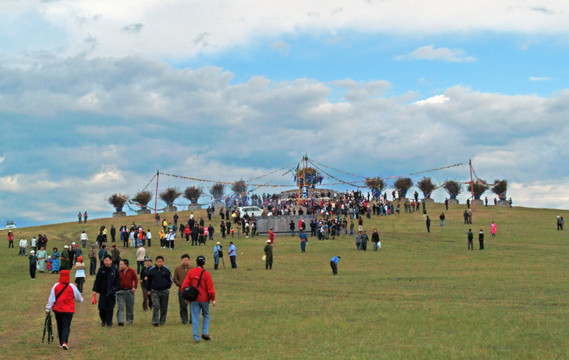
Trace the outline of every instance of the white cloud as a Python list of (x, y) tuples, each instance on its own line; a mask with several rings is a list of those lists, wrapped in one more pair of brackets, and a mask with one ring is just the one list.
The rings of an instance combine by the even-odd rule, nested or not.
[(550, 81), (553, 80), (549, 77), (544, 77), (530, 76), (529, 80), (532, 81)]
[[(146, 0), (131, 6), (122, 1), (96, 0), (64, 0), (39, 3), (30, 0), (17, 2), (9, 1), (0, 3), (1, 24), (0, 29), (21, 28), (18, 32), (2, 31), (10, 37), (3, 40), (10, 45), (9, 53), (23, 54), (43, 50), (67, 56), (88, 52), (93, 56), (115, 56), (140, 55), (153, 57), (186, 58), (202, 53), (216, 53), (237, 46), (247, 45), (259, 39), (277, 39), (282, 35), (309, 33), (321, 33), (325, 38), (336, 37), (337, 31), (352, 30), (363, 33), (378, 32), (401, 34), (434, 34), (476, 31), (489, 33), (500, 32), (531, 34), (566, 34), (569, 30), (566, 15), (569, 11), (569, 2), (550, 0), (543, 6), (520, 6), (518, 1), (505, 1), (449, 2), (444, 0), (422, 1), (418, 0), (398, 1), (366, 1), (350, 2), (349, 7), (344, 0), (316, 0), (297, 2), (278, 0), (262, 3), (245, 0), (226, 2), (199, 2), (180, 0)], [(35, 18), (34, 27), (21, 27), (29, 17)], [(55, 33), (59, 36), (48, 36)]]
[(432, 45), (428, 45), (419, 48), (405, 55), (399, 55), (395, 57), (398, 60), (436, 60), (450, 62), (473, 62), (477, 60), (475, 57), (469, 56), (461, 49), (436, 48)]
[(0, 156), (0, 164), (1, 164), (5, 161), (5, 157), (4, 156)]
[(283, 41), (279, 40), (270, 45), (272, 46), (270, 47), (279, 53), (284, 56), (287, 56), (289, 53), (291, 48), (290, 45)]
[(416, 101), (415, 104), (419, 105), (434, 104), (442, 104), (446, 103), (449, 99), (450, 98), (446, 96), (441, 94), (440, 95), (436, 95), (423, 100)]

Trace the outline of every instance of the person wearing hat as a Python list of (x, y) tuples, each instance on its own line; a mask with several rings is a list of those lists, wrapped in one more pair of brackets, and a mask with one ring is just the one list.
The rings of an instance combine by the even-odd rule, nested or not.
[(62, 270), (60, 276), (59, 281), (52, 287), (46, 308), (46, 313), (48, 313), (52, 310), (54, 311), (56, 320), (60, 347), (65, 350), (70, 350), (68, 345), (69, 339), (71, 322), (75, 311), (75, 302), (83, 302), (83, 298), (75, 285), (70, 283), (70, 275), (68, 270)]
[[(213, 249), (214, 263), (214, 269), (217, 270), (218, 268), (220, 257), (220, 255), (222, 251), (222, 246), (220, 242), (217, 242)], [(223, 256), (222, 254), (221, 256)]]
[(264, 248), (265, 258), (265, 262), (266, 270), (272, 269), (273, 261), (273, 246), (271, 240), (272, 239), (268, 239)]
[(188, 315), (189, 317), (188, 305), (182, 295), (182, 289), (181, 287), (186, 277), (188, 272), (194, 267), (190, 265), (190, 256), (187, 254), (183, 254), (181, 257), (181, 264), (175, 268), (174, 273), (173, 280), (178, 288), (178, 296), (180, 312), (180, 317), (183, 324), (191, 323), (191, 317), (189, 320)]
[(191, 302), (190, 305), (192, 323), (193, 337), (196, 343), (200, 341), (199, 327), (200, 311), (203, 315), (202, 330), (202, 334), (201, 338), (205, 340), (210, 340), (209, 329), (210, 316), (209, 313), (209, 302), (211, 301), (213, 306), (216, 305), (214, 284), (210, 273), (204, 269), (204, 267), (206, 260), (204, 256), (201, 255), (196, 258), (197, 267), (189, 271), (180, 289), (180, 293), (186, 288), (191, 286), (198, 288), (198, 295), (195, 301)]
[(29, 269), (30, 275), (32, 280), (35, 280), (37, 267), (38, 258), (36, 257), (34, 249), (30, 251), (29, 260)]
[(333, 275), (337, 275), (338, 269), (338, 265), (339, 261), (341, 258), (340, 256), (336, 256), (331, 259), (330, 258), (330, 263), (333, 273)]
[(85, 264), (84, 264), (82, 256), (78, 256), (76, 260), (75, 267), (76, 271), (75, 274), (75, 282), (80, 293), (82, 293), (83, 289), (83, 285), (85, 280)]
[(65, 244), (64, 249), (61, 254), (61, 270), (69, 270), (71, 269), (70, 256), (69, 246)]
[(115, 294), (120, 287), (120, 276), (117, 269), (112, 264), (112, 259), (110, 255), (106, 255), (103, 260), (102, 264), (99, 268), (93, 286), (93, 293), (94, 297), (99, 292), (99, 299), (98, 303), (99, 315), (102, 322), (102, 326), (112, 327), (112, 321), (116, 299)]
[(148, 273), (152, 265), (152, 260), (149, 256), (145, 256), (144, 261), (144, 265), (140, 272), (140, 282), (142, 290), (143, 298), (143, 304), (142, 302), (143, 311), (147, 311), (149, 307), (152, 308), (152, 298), (148, 294), (148, 289), (147, 285)]
[(60, 254), (57, 247), (54, 247), (52, 251), (52, 273), (59, 273), (60, 269)]
[(118, 270), (121, 257), (120, 256), (120, 250), (118, 249), (116, 244), (113, 244), (112, 246), (111, 253), (112, 263)]

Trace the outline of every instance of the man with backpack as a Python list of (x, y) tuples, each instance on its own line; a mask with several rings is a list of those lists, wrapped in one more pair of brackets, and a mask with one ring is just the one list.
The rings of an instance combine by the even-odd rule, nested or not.
[(191, 316), (192, 320), (193, 336), (196, 343), (200, 341), (199, 330), (199, 325), (200, 311), (203, 315), (202, 332), (201, 338), (207, 341), (211, 339), (209, 332), (209, 324), (210, 320), (209, 311), (209, 302), (211, 301), (213, 306), (216, 306), (214, 285), (210, 273), (204, 269), (205, 261), (206, 261), (205, 257), (200, 255), (196, 259), (197, 267), (189, 271), (181, 287), (181, 291), (184, 292), (184, 289), (192, 287), (196, 288), (198, 292), (196, 299), (190, 303)]

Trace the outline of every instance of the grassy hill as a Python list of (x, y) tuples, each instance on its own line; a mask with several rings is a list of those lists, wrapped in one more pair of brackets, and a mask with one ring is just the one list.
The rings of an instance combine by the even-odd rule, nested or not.
[[(223, 268), (213, 271), (213, 243), (193, 248), (178, 238), (175, 251), (160, 248), (157, 239), (158, 230), (151, 215), (91, 220), (87, 225), (71, 223), (16, 230), (16, 249), (8, 249), (6, 231), (1, 231), (0, 299), (3, 311), (0, 320), (1, 358), (49, 358), (58, 357), (84, 359), (133, 358), (176, 358), (200, 354), (200, 358), (295, 359), (302, 358), (331, 359), (543, 359), (566, 358), (569, 351), (567, 324), (569, 317), (569, 286), (565, 277), (569, 269), (567, 243), (569, 231), (557, 232), (555, 220), (557, 215), (568, 217), (568, 211), (521, 208), (482, 207), (476, 210), (471, 227), (475, 233), (475, 251), (467, 251), (466, 234), (468, 226), (463, 224), (463, 205), (446, 210), (447, 226), (440, 229), (438, 217), (445, 207), (435, 203), (427, 208), (432, 221), (431, 233), (427, 234), (422, 214), (416, 213), (364, 219), (364, 228), (370, 233), (373, 228), (379, 229), (383, 247), (379, 252), (356, 250), (352, 236), (323, 241), (311, 237), (306, 254), (300, 253), (299, 239), (281, 235), (276, 238), (274, 270), (265, 272), (262, 257), (265, 237), (236, 239), (238, 269)], [(58, 279), (57, 275), (39, 274), (34, 282), (29, 279), (27, 259), (17, 256), (19, 239), (43, 233), (49, 236), (48, 249), (78, 240), (82, 229), (94, 240), (101, 225), (130, 225), (133, 221), (153, 230), (154, 246), (148, 249), (150, 256), (164, 255), (168, 266), (172, 269), (179, 264), (180, 255), (188, 252), (194, 265), (197, 254), (207, 257), (206, 269), (211, 270), (217, 293), (218, 306), (211, 308), (210, 342), (193, 345), (191, 328), (179, 320), (177, 299), (171, 290), (167, 324), (158, 329), (151, 326), (151, 312), (142, 312), (140, 289), (136, 294), (134, 324), (129, 327), (100, 328), (97, 307), (90, 304), (93, 278), (87, 277), (84, 304), (78, 304), (72, 327), (69, 352), (63, 353), (54, 345), (41, 344), (45, 306), (50, 288)], [(340, 254), (339, 276), (332, 276), (328, 260)], [(486, 233), (486, 250), (478, 251), (477, 232), (482, 227)], [(123, 256), (135, 263), (134, 250), (121, 248)], [(499, 231), (496, 238), (490, 238), (490, 223), (495, 220)], [(213, 219), (218, 241), (220, 218)], [(189, 212), (179, 212), (180, 220), (187, 220)], [(205, 212), (199, 211), (196, 216), (205, 218)], [(229, 241), (222, 241), (226, 251)]]

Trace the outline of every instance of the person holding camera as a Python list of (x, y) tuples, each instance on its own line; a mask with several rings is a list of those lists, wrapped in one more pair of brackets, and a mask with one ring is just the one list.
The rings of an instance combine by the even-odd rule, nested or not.
[(196, 258), (197, 267), (189, 271), (181, 287), (182, 294), (186, 288), (194, 287), (199, 291), (195, 300), (190, 303), (191, 316), (192, 320), (193, 336), (196, 343), (200, 341), (199, 328), (200, 311), (203, 316), (202, 330), (202, 334), (201, 338), (205, 340), (210, 340), (209, 329), (210, 316), (209, 313), (209, 302), (211, 301), (213, 306), (216, 305), (214, 284), (210, 273), (204, 269), (204, 267), (206, 260), (204, 256), (201, 255)]

